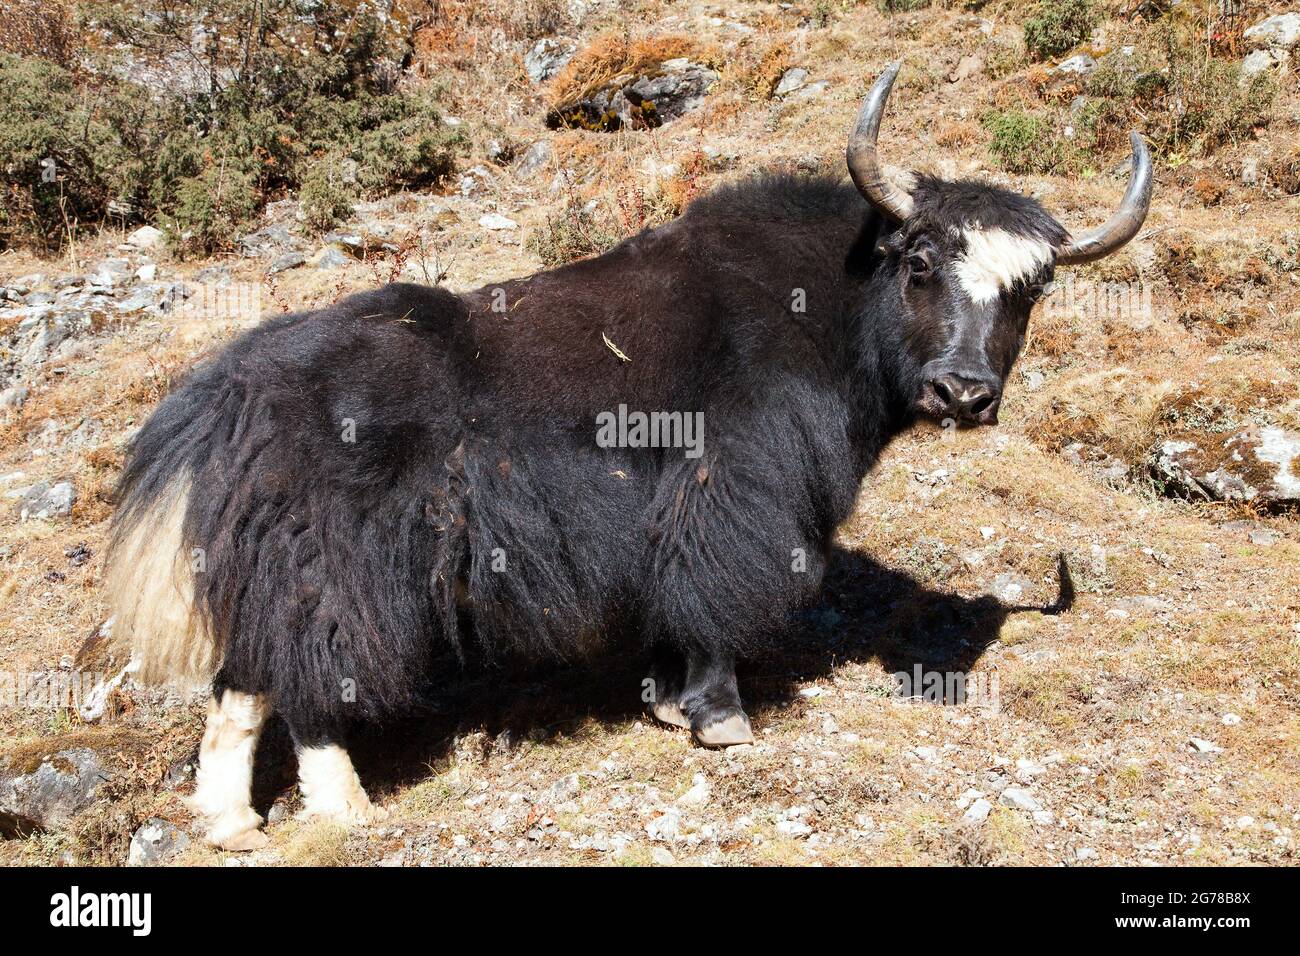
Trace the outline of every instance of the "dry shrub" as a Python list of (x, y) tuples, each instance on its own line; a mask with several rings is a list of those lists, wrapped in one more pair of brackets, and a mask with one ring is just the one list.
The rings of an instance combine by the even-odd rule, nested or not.
[(1040, 446), (1057, 451), (1075, 442), (1099, 447), (1115, 458), (1130, 464), (1140, 461), (1154, 440), (1165, 399), (1174, 389), (1174, 383), (1149, 372), (1140, 372), (1122, 368), (1069, 376), (1048, 394), (1040, 405), (1028, 415), (1026, 430)]
[(714, 66), (721, 61), (721, 50), (686, 34), (668, 34), (635, 38), (611, 32), (599, 35), (577, 53), (552, 81), (548, 96), (551, 107), (587, 98), (618, 76), (653, 71), (665, 60), (685, 57)]
[(981, 131), (975, 124), (962, 120), (944, 120), (939, 121), (936, 125), (934, 133), (934, 140), (936, 144), (946, 149), (958, 149), (976, 144), (982, 139)]
[(792, 52), (788, 42), (783, 39), (776, 39), (760, 47), (750, 48), (741, 62), (735, 65), (735, 71), (740, 84), (747, 94), (763, 100), (770, 99), (783, 74), (794, 65)]

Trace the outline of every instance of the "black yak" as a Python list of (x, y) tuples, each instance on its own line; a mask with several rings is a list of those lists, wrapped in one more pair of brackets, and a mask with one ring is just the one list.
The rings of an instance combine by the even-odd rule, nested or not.
[(194, 803), (214, 844), (241, 849), (265, 840), (250, 801), (253, 748), (269, 712), (284, 716), (299, 756), (304, 813), (361, 822), (377, 816), (342, 745), (351, 726), (385, 719), (409, 707), (438, 652), (568, 657), (599, 645), (653, 652), (655, 715), (714, 747), (753, 739), (737, 690), (733, 661), (780, 631), (817, 590), (833, 530), (849, 516), (861, 482), (887, 442), (919, 417), (992, 425), (1032, 308), (1059, 265), (1105, 256), (1135, 235), (1150, 203), (1151, 161), (1135, 134), (1131, 180), (1119, 212), (1101, 227), (1074, 240), (1036, 201), (986, 184), (887, 173), (876, 159), (876, 134), (897, 64), (883, 74), (864, 103), (847, 150), (852, 181), (768, 174), (717, 188), (669, 224), (642, 232), (596, 258), (458, 295), (439, 288), (396, 283), (319, 310), (268, 319), (191, 372), (134, 437), (121, 483), (110, 557), (115, 639), (138, 658), (141, 678), (213, 682)]

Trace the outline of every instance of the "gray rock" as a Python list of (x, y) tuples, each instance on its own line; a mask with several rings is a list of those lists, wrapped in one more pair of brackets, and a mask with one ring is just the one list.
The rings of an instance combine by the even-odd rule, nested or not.
[(557, 803), (568, 801), (573, 799), (579, 795), (581, 787), (579, 776), (575, 773), (569, 773), (558, 780), (547, 790), (547, 797), (549, 801)]
[(281, 272), (301, 266), (306, 262), (306, 256), (300, 252), (294, 251), (283, 254), (276, 258), (269, 268), (268, 273), (273, 274)]
[(560, 105), (548, 112), (547, 124), (553, 128), (570, 127), (609, 131), (625, 128), (656, 127), (670, 121), (699, 106), (720, 77), (716, 71), (683, 57), (665, 61), (640, 75), (617, 77), (585, 99)]
[(25, 386), (15, 385), (0, 391), (0, 409), (9, 408), (16, 409), (20, 409), (26, 401), (29, 396), (29, 389)]
[(314, 260), (315, 267), (319, 269), (336, 269), (344, 267), (355, 261), (352, 257), (342, 252), (334, 245), (324, 247)]
[(539, 40), (524, 57), (525, 68), (531, 81), (535, 84), (542, 83), (556, 75), (572, 58), (576, 51), (576, 43), (569, 39), (550, 37)]
[(45, 519), (68, 516), (76, 500), (76, 492), (71, 482), (63, 481), (55, 484), (40, 482), (24, 490), (18, 506), (20, 520)]
[(999, 601), (1009, 604), (1018, 604), (1024, 602), (1032, 586), (1032, 582), (1022, 575), (1007, 572), (999, 574), (995, 577), (990, 588), (991, 592)]
[(263, 257), (280, 253), (294, 246), (296, 241), (290, 230), (285, 225), (273, 224), (262, 228), (241, 238), (238, 242), (241, 253), (246, 257)]
[(518, 224), (508, 217), (495, 213), (490, 213), (483, 216), (478, 220), (478, 224), (484, 228), (493, 231), (511, 231), (518, 228)]
[(526, 180), (531, 178), (548, 164), (553, 156), (553, 149), (549, 140), (540, 140), (530, 145), (523, 153), (515, 164), (514, 169), (515, 176), (521, 180)]
[(965, 824), (977, 825), (983, 823), (988, 817), (992, 809), (992, 805), (989, 800), (981, 797), (972, 802), (970, 806), (963, 815), (962, 820)]
[(67, 824), (75, 815), (88, 807), (107, 778), (107, 774), (98, 754), (88, 748), (75, 748), (57, 752), (44, 758), (34, 769), (0, 768), (0, 830), (9, 835), (28, 833), (38, 830), (56, 829)]
[(1279, 49), (1289, 49), (1300, 43), (1300, 12), (1290, 12), (1270, 16), (1244, 31), (1243, 38), (1254, 44)]
[(645, 829), (650, 840), (658, 842), (672, 842), (680, 836), (681, 813), (677, 809), (671, 808), (647, 823)]
[(652, 851), (652, 860), (656, 865), (665, 866), (670, 866), (675, 864), (675, 859), (673, 855), (667, 848), (660, 846), (655, 846)]
[(183, 852), (190, 844), (190, 838), (177, 827), (167, 821), (157, 818), (150, 818), (141, 825), (131, 839), (128, 858), (128, 866), (155, 866), (166, 862)]
[(160, 245), (164, 238), (164, 232), (146, 224), (127, 236), (126, 242), (139, 249), (151, 249)]
[(793, 67), (786, 70), (775, 87), (772, 95), (776, 98), (782, 98), (798, 90), (806, 85), (809, 74), (808, 70), (801, 67)]
[(1034, 812), (1043, 809), (1040, 803), (1026, 790), (1016, 787), (1006, 787), (999, 796), (999, 801), (1002, 805), (1023, 811)]
[(1300, 503), (1300, 433), (1276, 427), (1246, 429), (1228, 436), (1189, 434), (1163, 441), (1147, 456), (1150, 471), (1171, 495), (1196, 500), (1247, 502), (1274, 508), (1289, 507)]
[(1085, 76), (1094, 72), (1097, 68), (1097, 61), (1092, 57), (1086, 54), (1078, 54), (1067, 59), (1056, 66), (1052, 72), (1061, 75), (1072, 75)]

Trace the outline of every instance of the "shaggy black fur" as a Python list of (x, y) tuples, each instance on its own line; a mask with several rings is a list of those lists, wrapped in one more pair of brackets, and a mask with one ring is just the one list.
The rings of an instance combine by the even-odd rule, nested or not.
[[(354, 720), (376, 721), (408, 707), (442, 641), (465, 659), (509, 653), (563, 657), (582, 654), (589, 642), (667, 643), (687, 659), (722, 661), (753, 651), (817, 591), (832, 531), (849, 515), (861, 480), (888, 440), (911, 422), (923, 364), (943, 346), (944, 331), (910, 304), (905, 248), (851, 186), (829, 180), (768, 175), (714, 191), (671, 223), (631, 238), (600, 257), (463, 294), (403, 283), (350, 297), (331, 307), (267, 320), (199, 367), (161, 404), (134, 441), (122, 480), (120, 520), (143, 511), (179, 480), (191, 483), (184, 541), (207, 554), (196, 597), (225, 653), (217, 686), (268, 693), (301, 744), (333, 740)], [(923, 180), (916, 221), (934, 230), (971, 220), (1061, 240), (1065, 233), (1033, 201), (986, 187)], [(704, 412), (704, 455), (690, 460), (679, 450), (597, 448), (595, 416), (622, 403), (634, 410)], [(605, 336), (631, 359), (623, 362), (604, 342)], [(807, 311), (791, 310), (800, 289)]]

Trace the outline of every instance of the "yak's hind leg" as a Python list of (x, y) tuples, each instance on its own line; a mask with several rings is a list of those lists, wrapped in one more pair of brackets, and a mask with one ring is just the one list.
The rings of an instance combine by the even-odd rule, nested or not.
[(269, 712), (265, 697), (218, 686), (209, 704), (206, 727), (200, 747), (196, 791), (188, 803), (205, 821), (208, 842), (223, 849), (237, 851), (256, 849), (266, 845), (268, 838), (259, 829), (264, 819), (252, 809), (251, 790), (254, 756), (261, 731)]
[(388, 811), (372, 803), (362, 785), (346, 749), (339, 743), (326, 737), (320, 737), (307, 743), (294, 731), (295, 747), (299, 765), (299, 784), (304, 806), (297, 816), (305, 820), (327, 820), (348, 824), (368, 824), (380, 822), (388, 817)]

